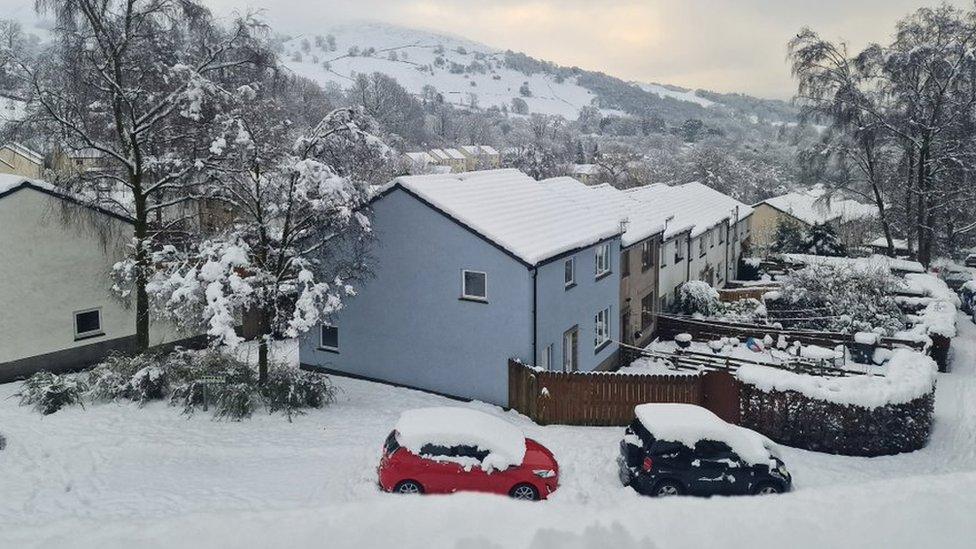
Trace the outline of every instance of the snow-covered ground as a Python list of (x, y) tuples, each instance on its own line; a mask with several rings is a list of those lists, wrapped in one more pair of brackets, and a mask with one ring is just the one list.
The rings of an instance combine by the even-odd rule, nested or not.
[[(0, 452), (0, 547), (463, 547), (467, 548), (682, 547), (970, 547), (976, 529), (976, 325), (960, 315), (960, 334), (953, 343), (953, 373), (939, 374), (935, 427), (929, 447), (911, 454), (878, 458), (839, 457), (786, 448), (782, 455), (797, 480), (794, 493), (769, 497), (648, 499), (620, 486), (614, 462), (622, 429), (534, 425), (522, 416), (480, 403), (459, 403), (424, 393), (335, 377), (341, 390), (338, 403), (288, 422), (283, 416), (261, 414), (241, 423), (212, 421), (205, 413), (188, 419), (166, 405), (99, 404), (64, 410), (46, 418), (16, 403), (17, 384), (0, 385), (0, 432), (7, 437), (7, 448)], [(548, 502), (526, 503), (495, 496), (468, 494), (416, 497), (383, 494), (376, 487), (375, 469), (383, 439), (404, 409), (443, 405), (471, 407), (509, 419), (555, 452), (562, 468), (561, 487)], [(293, 345), (282, 354), (295, 354)]]

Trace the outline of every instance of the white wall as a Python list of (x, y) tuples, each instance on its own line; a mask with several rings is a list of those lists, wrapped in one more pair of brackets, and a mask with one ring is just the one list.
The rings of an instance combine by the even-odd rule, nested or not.
[[(95, 233), (79, 221), (66, 226), (60, 219), (61, 200), (29, 188), (20, 190), (0, 199), (0, 363), (134, 335), (135, 329), (134, 310), (127, 310), (111, 295), (110, 268), (122, 255), (124, 242), (131, 237), (132, 227), (120, 221), (112, 221), (117, 237), (105, 248)], [(75, 341), (74, 312), (100, 306), (103, 336)], [(177, 339), (175, 330), (153, 328), (150, 343), (157, 344)]]

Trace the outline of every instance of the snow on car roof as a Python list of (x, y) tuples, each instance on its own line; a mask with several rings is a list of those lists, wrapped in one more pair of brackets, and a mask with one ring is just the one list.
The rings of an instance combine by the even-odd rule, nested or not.
[(709, 440), (726, 443), (740, 458), (751, 464), (766, 464), (770, 458), (770, 449), (776, 445), (765, 436), (748, 429), (727, 423), (710, 411), (702, 407), (689, 404), (663, 403), (640, 404), (635, 407), (635, 415), (644, 427), (658, 440), (677, 442), (693, 449), (700, 440)]
[(621, 238), (621, 242), (624, 247), (630, 246), (664, 230), (666, 216), (656, 211), (649, 209), (640, 201), (609, 185), (589, 186), (571, 177), (557, 177), (544, 180), (539, 183), (545, 187), (589, 208), (599, 209), (614, 219), (627, 220), (626, 229)]
[(705, 232), (726, 219), (731, 219), (734, 215), (733, 211), (737, 208), (740, 220), (751, 214), (753, 210), (750, 206), (698, 182), (672, 186), (661, 184), (654, 184), (625, 190), (624, 193), (644, 203), (646, 207), (664, 217), (674, 216), (665, 233), (665, 239), (691, 228), (691, 237), (695, 237)]
[(806, 190), (799, 191), (767, 199), (762, 202), (791, 215), (808, 224), (819, 224), (838, 219), (845, 221), (850, 221), (877, 216), (877, 208), (873, 206), (846, 199), (830, 197), (823, 185), (816, 185)]
[(514, 168), (459, 173), (407, 176), (399, 177), (386, 186), (386, 190), (399, 185), (428, 202), (449, 216), (531, 265), (565, 252), (592, 245), (621, 233), (620, 220), (613, 216), (608, 217), (603, 211), (585, 206), (549, 190), (527, 175)]
[(521, 430), (508, 422), (486, 413), (466, 408), (450, 407), (432, 407), (409, 410), (402, 413), (395, 427), (399, 444), (415, 454), (419, 454), (424, 445), (430, 444), (449, 447), (462, 445), (473, 446), (490, 453), (482, 460), (482, 468), (488, 470), (495, 469), (502, 470), (522, 463), (526, 451), (525, 438)]

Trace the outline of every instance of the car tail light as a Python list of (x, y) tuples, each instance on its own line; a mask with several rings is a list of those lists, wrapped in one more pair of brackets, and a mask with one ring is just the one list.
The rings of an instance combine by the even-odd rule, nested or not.
[(645, 457), (643, 460), (642, 467), (644, 471), (649, 472), (653, 467), (653, 461), (651, 457)]
[(554, 470), (544, 469), (539, 470), (533, 470), (533, 473), (537, 476), (541, 478), (546, 479), (552, 478), (556, 476), (556, 472)]

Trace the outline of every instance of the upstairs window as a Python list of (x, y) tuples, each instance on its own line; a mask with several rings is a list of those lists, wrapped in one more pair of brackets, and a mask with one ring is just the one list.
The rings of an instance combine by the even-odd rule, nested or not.
[(679, 263), (684, 260), (683, 255), (683, 241), (680, 240), (675, 242), (675, 264)]
[(75, 339), (82, 339), (104, 335), (101, 323), (101, 316), (99, 308), (74, 312), (74, 325)]
[(703, 234), (699, 239), (699, 247), (700, 257), (704, 257), (706, 254), (706, 246), (705, 237)]
[(481, 301), (487, 301), (487, 276), (485, 272), (463, 270), (463, 282), (462, 299)]
[(565, 261), (564, 266), (564, 284), (567, 289), (575, 286), (575, 258), (570, 258)]
[(620, 255), (621, 273), (621, 277), (629, 276), (630, 272), (630, 249), (626, 250), (623, 250)]
[(647, 271), (652, 267), (653, 263), (653, 247), (652, 242), (648, 240), (642, 243), (641, 248), (641, 261), (642, 271)]
[(595, 266), (595, 276), (598, 278), (607, 274), (610, 273), (610, 244), (604, 244), (597, 247), (596, 251)]
[(594, 332), (595, 336), (594, 343), (595, 350), (598, 351), (610, 341), (610, 308), (599, 311), (594, 318)]
[(724, 234), (725, 232), (725, 228), (724, 226), (720, 226), (718, 230), (718, 238), (719, 244), (723, 244), (725, 240)]
[(320, 336), (319, 349), (324, 350), (338, 352), (339, 348), (339, 338), (338, 327), (334, 326), (335, 325), (322, 324), (320, 330)]

